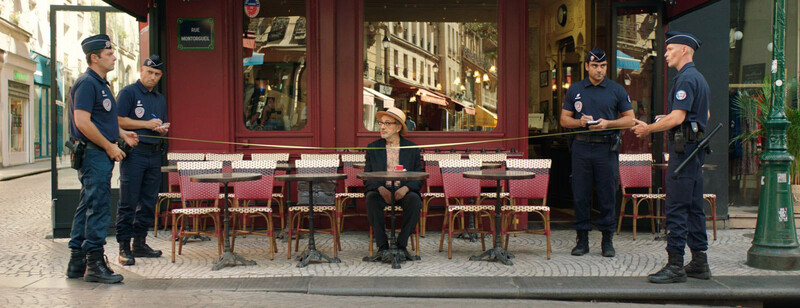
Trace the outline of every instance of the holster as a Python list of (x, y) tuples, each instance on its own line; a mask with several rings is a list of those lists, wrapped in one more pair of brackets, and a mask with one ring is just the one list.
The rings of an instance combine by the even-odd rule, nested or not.
[(124, 152), (127, 157), (133, 149), (133, 147), (132, 147), (125, 142), (122, 138), (121, 138), (117, 140), (117, 144), (120, 149)]
[(86, 144), (82, 142), (78, 142), (77, 145), (71, 140), (65, 143), (65, 146), (71, 151), (70, 158), (71, 168), (78, 170), (82, 167), (82, 165), (85, 153)]
[(611, 150), (612, 152), (619, 153), (621, 148), (621, 144), (622, 142), (621, 138), (619, 134), (614, 134), (613, 138), (612, 136)]
[(695, 132), (692, 128), (691, 122), (685, 122), (678, 126), (672, 129), (668, 133), (668, 138), (670, 142), (673, 142), (675, 152), (681, 154), (685, 153), (685, 147), (687, 143), (697, 143), (701, 141), (704, 137), (704, 132), (699, 130)]

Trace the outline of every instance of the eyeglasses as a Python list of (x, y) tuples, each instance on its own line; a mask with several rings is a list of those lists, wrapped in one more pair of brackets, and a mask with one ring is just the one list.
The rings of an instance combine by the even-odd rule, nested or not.
[(380, 126), (388, 126), (398, 124), (397, 122), (392, 121), (380, 122), (380, 121), (376, 123)]

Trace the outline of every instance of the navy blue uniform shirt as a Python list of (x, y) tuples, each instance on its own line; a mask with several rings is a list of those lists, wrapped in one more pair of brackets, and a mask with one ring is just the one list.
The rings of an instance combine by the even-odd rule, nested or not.
[(668, 113), (675, 109), (684, 110), (687, 112), (684, 122), (697, 122), (701, 132), (706, 130), (708, 117), (709, 99), (709, 86), (702, 74), (696, 68), (694, 62), (690, 62), (685, 64), (674, 78), (674, 84), (669, 92)]
[(83, 135), (77, 127), (74, 120), (74, 112), (76, 109), (86, 111), (91, 113), (91, 121), (97, 128), (102, 135), (110, 142), (116, 142), (119, 137), (119, 129), (117, 115), (117, 109), (118, 107), (109, 87), (108, 81), (101, 77), (94, 71), (89, 67), (86, 72), (79, 77), (74, 84), (70, 92), (69, 116), (71, 136), (75, 139), (86, 142), (92, 142)]
[[(137, 82), (123, 88), (119, 93), (117, 99), (119, 106), (119, 116), (126, 117), (136, 120), (148, 121), (154, 118), (153, 114), (164, 123), (168, 122), (166, 102), (164, 96), (154, 90), (149, 92), (138, 79)], [(144, 135), (157, 136), (161, 136), (158, 132), (148, 129), (138, 129), (133, 131), (140, 136)], [(140, 143), (155, 144), (160, 143), (162, 139), (148, 138), (140, 138)]]
[[(571, 85), (566, 93), (562, 109), (572, 111), (574, 119), (579, 119), (584, 115), (591, 116), (596, 120), (601, 119), (612, 120), (616, 120), (619, 114), (633, 109), (630, 100), (624, 88), (617, 83), (606, 78), (601, 83), (596, 86), (591, 83), (588, 78)], [(593, 134), (611, 134), (616, 133), (613, 131), (594, 132)], [(581, 127), (575, 130), (588, 130), (588, 128)]]

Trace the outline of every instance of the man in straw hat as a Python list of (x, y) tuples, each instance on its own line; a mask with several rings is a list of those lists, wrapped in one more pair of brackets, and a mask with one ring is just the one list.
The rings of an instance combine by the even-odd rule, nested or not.
[[(423, 171), (419, 148), (399, 148), (401, 147), (414, 146), (416, 144), (402, 137), (408, 131), (405, 112), (395, 107), (391, 107), (384, 111), (377, 112), (376, 117), (380, 131), (381, 138), (369, 144), (368, 148), (377, 148), (367, 150), (366, 157), (365, 172), (380, 171), (390, 171), (398, 169), (403, 169), (407, 171)], [(375, 243), (379, 247), (378, 256), (388, 249), (389, 245), (385, 231), (384, 208), (391, 203), (391, 182), (371, 181), (364, 180), (367, 214), (375, 235)], [(413, 181), (398, 181), (394, 183), (397, 188), (395, 192), (395, 203), (403, 209), (403, 214), (401, 230), (397, 238), (398, 249), (406, 250), (409, 236), (419, 220), (421, 205), (420, 190), (423, 184), (422, 179)]]

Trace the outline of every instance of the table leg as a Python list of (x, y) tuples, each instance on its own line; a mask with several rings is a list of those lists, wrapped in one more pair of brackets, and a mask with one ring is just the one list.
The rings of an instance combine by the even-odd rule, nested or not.
[(513, 265), (513, 261), (509, 260), (515, 257), (504, 249), (500, 243), (501, 217), (502, 202), (500, 196), (501, 182), (497, 179), (497, 200), (495, 210), (495, 222), (494, 243), (494, 247), (480, 254), (482, 255), (469, 257), (471, 261), (478, 261), (486, 258), (487, 261), (499, 261), (506, 265)]
[(223, 229), (224, 246), (223, 253), (217, 262), (211, 269), (215, 271), (228, 266), (236, 266), (237, 262), (243, 265), (256, 265), (255, 261), (245, 259), (245, 258), (231, 251), (229, 233), (229, 216), (228, 187), (228, 183), (224, 183), (224, 213), (223, 211), (224, 219), (224, 231)]
[[(313, 208), (314, 204), (313, 197), (313, 181), (309, 181), (309, 238), (308, 251), (303, 253), (298, 259), (300, 260), (297, 266), (299, 268), (306, 267), (310, 261), (322, 261), (324, 260), (331, 263), (339, 263), (341, 262), (339, 258), (332, 258), (316, 250), (314, 232), (314, 213)], [(334, 243), (334, 249), (336, 249), (336, 245)], [(335, 224), (331, 227), (334, 228)]]

